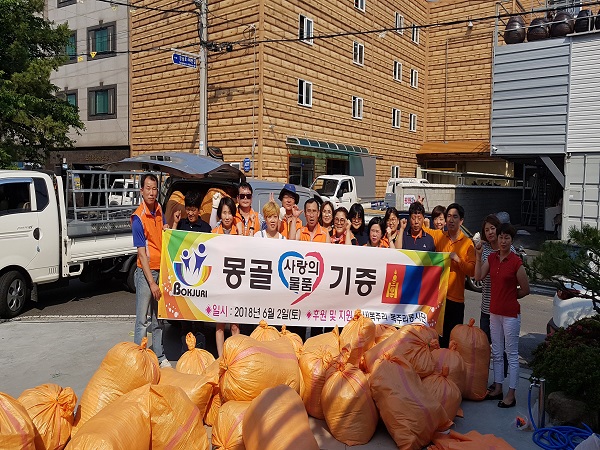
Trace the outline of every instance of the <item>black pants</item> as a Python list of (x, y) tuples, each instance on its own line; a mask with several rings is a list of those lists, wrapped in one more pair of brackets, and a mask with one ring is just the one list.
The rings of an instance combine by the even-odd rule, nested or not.
[(450, 339), (450, 334), (452, 330), (456, 325), (463, 324), (464, 320), (464, 311), (465, 307), (464, 302), (456, 302), (446, 298), (446, 301), (443, 330), (443, 334), (440, 338), (440, 348), (448, 348)]

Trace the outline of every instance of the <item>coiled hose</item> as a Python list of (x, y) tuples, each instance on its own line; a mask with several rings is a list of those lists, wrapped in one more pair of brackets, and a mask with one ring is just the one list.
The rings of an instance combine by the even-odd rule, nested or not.
[(593, 432), (587, 425), (583, 424), (586, 429), (582, 429), (571, 426), (561, 426), (542, 428), (538, 429), (533, 418), (531, 406), (531, 387), (530, 385), (528, 396), (528, 407), (530, 420), (535, 430), (532, 437), (533, 442), (544, 450), (574, 450), (577, 445), (589, 437)]

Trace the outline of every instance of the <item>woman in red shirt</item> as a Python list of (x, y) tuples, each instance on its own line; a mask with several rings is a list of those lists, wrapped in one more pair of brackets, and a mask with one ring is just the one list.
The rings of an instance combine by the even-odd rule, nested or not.
[[(515, 392), (517, 387), (519, 372), (518, 348), (521, 316), (519, 300), (530, 293), (528, 278), (521, 260), (511, 249), (516, 231), (512, 225), (505, 223), (497, 228), (498, 251), (492, 252), (488, 257), (486, 261), (482, 261), (483, 246), (480, 242), (476, 248), (475, 278), (482, 281), (489, 272), (491, 285), (490, 312), (490, 330), (492, 341), (492, 353), (494, 373), (494, 383), (488, 392), (487, 399), (500, 400), (497, 407), (508, 408), (516, 406)], [(505, 349), (508, 357), (509, 371), (509, 391), (503, 397), (504, 367), (503, 356)]]

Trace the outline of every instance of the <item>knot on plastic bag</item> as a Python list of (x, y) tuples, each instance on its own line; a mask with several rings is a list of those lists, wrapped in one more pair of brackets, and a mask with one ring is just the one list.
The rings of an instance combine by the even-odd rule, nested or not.
[(185, 339), (188, 350), (188, 351), (194, 349), (196, 346), (196, 338), (194, 334), (190, 332), (188, 332)]
[(266, 329), (268, 327), (268, 323), (264, 320), (261, 320), (259, 323), (259, 327), (264, 328), (262, 329)]
[(430, 350), (433, 350), (440, 349), (440, 347), (438, 339), (433, 338), (429, 341), (428, 346)]
[(148, 349), (147, 348), (148, 339), (147, 337), (143, 337), (141, 343), (140, 342), (140, 347), (144, 350)]
[(471, 327), (473, 327), (475, 323), (475, 319), (474, 318), (470, 318), (469, 323), (468, 321), (468, 326)]
[(62, 417), (66, 419), (72, 418), (77, 402), (77, 397), (72, 388), (68, 387), (67, 388), (63, 388), (56, 398), (57, 403), (59, 406), (61, 418)]
[(362, 318), (362, 311), (360, 309), (356, 309), (354, 312), (353, 320), (358, 320), (361, 316)]

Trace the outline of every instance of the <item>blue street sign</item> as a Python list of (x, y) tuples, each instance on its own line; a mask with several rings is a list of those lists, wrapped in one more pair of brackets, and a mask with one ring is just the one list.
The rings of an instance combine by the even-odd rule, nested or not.
[(173, 63), (179, 65), (195, 69), (197, 66), (196, 58), (176, 53), (173, 53), (172, 58)]
[(243, 170), (246, 172), (250, 171), (251, 167), (251, 162), (250, 158), (245, 158), (243, 161)]

